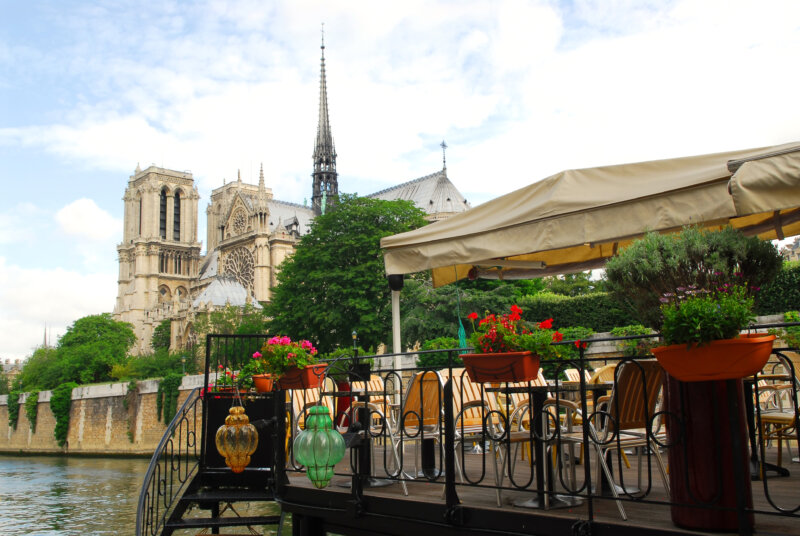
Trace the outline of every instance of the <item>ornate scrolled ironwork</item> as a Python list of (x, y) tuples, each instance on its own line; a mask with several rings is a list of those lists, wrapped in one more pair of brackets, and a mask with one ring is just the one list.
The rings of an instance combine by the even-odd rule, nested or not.
[(172, 509), (186, 486), (194, 476), (198, 468), (200, 459), (200, 446), (197, 441), (200, 416), (199, 408), (201, 404), (200, 389), (196, 388), (189, 393), (186, 400), (167, 427), (163, 437), (152, 457), (145, 475), (138, 505), (135, 536), (155, 536), (160, 534)]

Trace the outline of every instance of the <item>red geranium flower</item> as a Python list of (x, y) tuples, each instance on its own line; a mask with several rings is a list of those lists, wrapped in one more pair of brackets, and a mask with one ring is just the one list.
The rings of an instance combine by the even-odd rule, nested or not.
[(553, 319), (551, 318), (541, 322), (540, 322), (538, 327), (541, 329), (552, 329)]

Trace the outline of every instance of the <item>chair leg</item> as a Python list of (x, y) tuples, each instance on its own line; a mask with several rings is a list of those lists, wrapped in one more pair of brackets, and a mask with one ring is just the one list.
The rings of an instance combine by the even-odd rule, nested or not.
[(657, 462), (665, 488), (668, 497), (670, 495), (670, 488), (667, 473), (663, 459), (657, 445), (654, 445), (651, 443), (649, 448), (654, 454), (656, 458)]
[[(615, 498), (622, 519), (627, 521), (627, 517), (622, 503), (619, 499), (619, 495), (616, 489), (616, 484), (606, 463), (604, 454), (598, 445), (598, 459), (599, 465), (610, 485), (612, 493)], [(599, 489), (601, 483), (598, 477), (597, 485)]]

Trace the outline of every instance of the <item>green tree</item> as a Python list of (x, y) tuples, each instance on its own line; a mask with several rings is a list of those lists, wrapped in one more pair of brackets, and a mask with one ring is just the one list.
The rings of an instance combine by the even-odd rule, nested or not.
[(380, 243), (382, 237), (414, 229), (424, 225), (423, 212), (408, 201), (387, 201), (340, 194), (339, 201), (333, 210), (316, 218), (309, 233), (302, 237), (293, 255), (282, 264), (278, 277), (278, 286), (274, 289), (271, 303), (267, 307), (270, 332), (313, 341), (324, 352), (351, 344), (351, 332), (356, 329), (362, 346), (375, 346), (389, 337), (391, 332), (390, 290), (386, 281)]
[(84, 317), (74, 322), (60, 339), (58, 347), (58, 361), (63, 370), (58, 382), (45, 386), (49, 389), (69, 381), (76, 381), (80, 383), (91, 383), (111, 380), (111, 368), (115, 364), (124, 362), (128, 351), (136, 339), (132, 326), (127, 323), (113, 320), (108, 312)]
[(59, 385), (62, 372), (57, 349), (48, 347), (40, 347), (35, 350), (32, 355), (26, 359), (19, 374), (16, 379), (16, 383), (21, 391), (26, 392), (37, 390), (47, 390)]
[(544, 285), (548, 291), (554, 294), (569, 296), (577, 296), (602, 291), (604, 288), (604, 282), (600, 280), (591, 280), (591, 271), (570, 274), (548, 277), (544, 278)]
[(10, 387), (9, 382), (8, 376), (4, 372), (4, 371), (0, 369), (0, 395), (5, 395), (9, 394)]
[(198, 336), (198, 341), (202, 344), (207, 334), (261, 334), (266, 333), (267, 321), (263, 308), (257, 308), (253, 303), (247, 303), (243, 307), (233, 306), (229, 304), (222, 308), (218, 308), (211, 312), (197, 313), (193, 329)]
[(161, 349), (169, 349), (171, 342), (171, 320), (165, 319), (155, 327), (151, 341), (151, 346), (154, 351), (157, 351)]
[(500, 313), (508, 311), (511, 305), (517, 303), (523, 295), (521, 286), (494, 281), (499, 284), (473, 286), (460, 281), (455, 284), (434, 288), (429, 274), (423, 273), (407, 278), (401, 296), (401, 330), (405, 346), (442, 337), (458, 337), (458, 327), (459, 312), (468, 337), (471, 328), (466, 316), (475, 311), (482, 317), (486, 311)]

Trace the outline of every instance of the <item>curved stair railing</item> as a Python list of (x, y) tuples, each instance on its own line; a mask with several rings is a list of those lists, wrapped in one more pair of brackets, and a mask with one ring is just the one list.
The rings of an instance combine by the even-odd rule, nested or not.
[(166, 429), (162, 438), (150, 461), (139, 498), (136, 522), (136, 536), (156, 536), (160, 534), (172, 510), (187, 484), (191, 481), (198, 469), (200, 461), (200, 429), (202, 399), (200, 395), (200, 388), (195, 388), (191, 392)]

